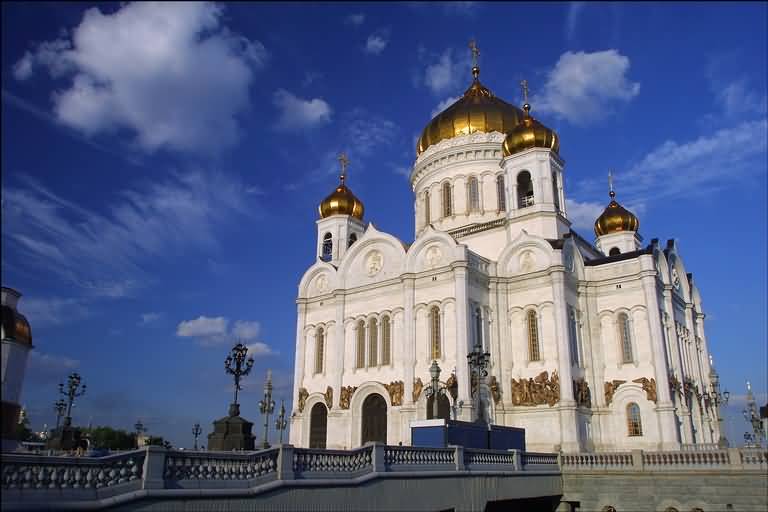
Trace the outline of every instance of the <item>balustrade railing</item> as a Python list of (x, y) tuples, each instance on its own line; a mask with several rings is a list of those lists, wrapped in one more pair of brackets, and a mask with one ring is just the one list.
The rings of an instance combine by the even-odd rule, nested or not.
[(565, 454), (561, 456), (562, 465), (565, 466), (582, 469), (618, 469), (631, 468), (633, 464), (632, 453), (624, 452), (612, 452), (610, 453), (594, 453), (572, 454)]
[(384, 446), (384, 459), (386, 468), (396, 468), (399, 466), (423, 466), (446, 465), (455, 464), (455, 450), (451, 448), (431, 448), (417, 447), (395, 446)]
[(169, 451), (166, 456), (163, 477), (167, 484), (188, 480), (210, 481), (223, 480), (252, 480), (269, 475), (275, 476), (277, 466), (278, 448), (252, 453), (196, 452), (187, 452)]
[(312, 473), (321, 473), (332, 478), (337, 478), (344, 475), (352, 475), (372, 471), (372, 460), (373, 446), (367, 446), (353, 451), (341, 450), (309, 449), (294, 449), (293, 460), (293, 469), (296, 478), (305, 477)]
[(504, 468), (519, 468), (520, 460), (520, 452), (515, 450), (511, 451), (482, 450), (480, 449), (464, 449), (464, 464), (467, 469), (491, 467), (489, 466)]
[(650, 468), (663, 469), (670, 467), (680, 466), (703, 467), (723, 466), (731, 464), (726, 450), (716, 451), (711, 451), (691, 452), (681, 451), (659, 452), (644, 452), (642, 457), (643, 465)]

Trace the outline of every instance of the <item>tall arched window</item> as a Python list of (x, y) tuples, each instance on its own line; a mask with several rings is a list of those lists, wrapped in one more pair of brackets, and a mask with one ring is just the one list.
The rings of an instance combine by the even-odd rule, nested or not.
[(478, 211), (480, 208), (480, 203), (479, 186), (478, 181), (476, 177), (471, 176), (468, 181), (469, 211)]
[(323, 373), (324, 350), (324, 346), (325, 336), (324, 330), (322, 327), (318, 329), (316, 337), (315, 365), (315, 373)]
[(506, 211), (506, 201), (505, 188), (504, 175), (497, 175), (496, 182), (497, 195), (498, 209), (500, 211)]
[(382, 339), (382, 365), (387, 365), (391, 364), (391, 324), (389, 316), (384, 316), (381, 321)]
[(377, 366), (378, 360), (378, 323), (376, 318), (371, 318), (369, 322), (369, 366), (373, 367)]
[(430, 352), (432, 360), (441, 358), (441, 329), (440, 312), (438, 306), (433, 306), (430, 311), (429, 319), (430, 321)]
[(568, 323), (571, 365), (576, 366), (580, 366), (581, 358), (578, 335), (578, 329), (576, 313), (574, 309), (568, 306)]
[(357, 324), (356, 333), (356, 344), (357, 348), (356, 361), (356, 368), (365, 368), (365, 324), (363, 320), (359, 320)]
[(325, 261), (330, 261), (332, 258), (332, 237), (331, 233), (326, 233), (323, 238), (322, 247), (322, 259)]
[(556, 210), (560, 212), (560, 202), (558, 186), (557, 178), (557, 174), (553, 169), (551, 176), (552, 185), (553, 191), (553, 200)]
[(630, 322), (627, 313), (621, 313), (618, 317), (618, 326), (621, 345), (622, 357), (622, 363), (633, 363), (633, 357)]
[(352, 247), (350, 246), (357, 241), (357, 235), (354, 233), (353, 233), (349, 235), (348, 240), (348, 247)]
[(475, 344), (484, 347), (483, 341), (483, 324), (482, 311), (479, 307), (475, 309)]
[(424, 201), (425, 221), (425, 225), (429, 225), (431, 222), (431, 200), (429, 191), (426, 191), (424, 195)]
[(528, 339), (529, 357), (529, 361), (539, 361), (540, 359), (539, 335), (537, 321), (537, 313), (533, 310), (529, 310), (526, 319)]
[(533, 185), (530, 173), (527, 171), (523, 171), (518, 174), (517, 179), (518, 208), (523, 208), (531, 206), (534, 204), (534, 198)]
[(629, 403), (627, 406), (627, 420), (628, 436), (642, 436), (642, 424), (641, 419), (640, 410), (639, 406), (635, 403)]
[(450, 182), (445, 182), (442, 187), (442, 195), (443, 217), (448, 217), (453, 214), (452, 201), (452, 188)]

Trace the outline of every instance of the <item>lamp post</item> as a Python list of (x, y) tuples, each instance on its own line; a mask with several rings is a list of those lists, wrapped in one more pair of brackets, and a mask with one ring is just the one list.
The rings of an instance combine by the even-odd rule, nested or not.
[(287, 421), (285, 417), (285, 412), (284, 401), (281, 401), (280, 413), (277, 418), (275, 422), (275, 427), (279, 432), (280, 445), (283, 441), (283, 433), (287, 426)]
[(201, 428), (199, 423), (195, 423), (193, 426), (192, 432), (194, 437), (194, 450), (198, 450), (198, 437), (200, 436), (201, 432)]
[(275, 403), (272, 399), (272, 375), (271, 370), (268, 370), (267, 379), (264, 388), (264, 398), (259, 403), (259, 410), (264, 416), (264, 437), (263, 448), (269, 448), (268, 437), (269, 415), (273, 413)]
[(226, 373), (233, 375), (234, 379), (234, 400), (230, 407), (229, 415), (234, 417), (240, 414), (238, 401), (238, 391), (243, 389), (240, 385), (240, 380), (249, 374), (253, 366), (254, 362), (253, 356), (246, 359), (248, 348), (239, 342), (232, 350), (225, 360), (225, 367)]
[(710, 365), (711, 369), (710, 373), (711, 393), (704, 393), (705, 402), (708, 397), (714, 408), (718, 423), (719, 436), (718, 445), (721, 449), (729, 447), (729, 443), (725, 434), (723, 422), (723, 410), (721, 406), (726, 407), (729, 401), (730, 394), (728, 389), (721, 393), (720, 386), (719, 377), (713, 366), (713, 360), (710, 355)]
[(137, 434), (137, 437), (141, 435), (144, 432), (146, 432), (146, 428), (139, 418), (134, 426), (135, 429)]
[[(86, 390), (86, 385), (83, 383), (81, 387), (81, 376), (77, 373), (74, 372), (69, 375), (66, 390), (63, 383), (59, 383), (60, 392), (67, 400), (67, 407), (66, 416), (64, 420), (64, 427), (66, 428), (71, 426), (71, 411), (75, 398), (77, 398), (84, 395)], [(77, 391), (79, 387), (81, 391)]]
[(472, 386), (472, 391), (473, 401), (477, 410), (477, 421), (488, 423), (489, 419), (485, 417), (484, 409), (482, 406), (480, 394), (481, 387), (488, 374), (487, 369), (490, 358), (490, 352), (483, 352), (481, 345), (477, 342), (471, 351), (467, 356)]
[(58, 430), (60, 426), (60, 421), (64, 414), (66, 409), (67, 405), (65, 401), (60, 399), (54, 403), (54, 410), (56, 413), (56, 425), (55, 430)]
[(440, 396), (445, 396), (446, 390), (445, 386), (440, 384), (439, 378), (440, 376), (441, 370), (436, 360), (433, 360), (429, 370), (431, 379), (431, 384), (425, 388), (425, 395), (428, 399), (432, 398), (433, 402), (432, 407), (432, 418), (436, 420), (439, 416), (439, 409), (438, 404)]
[(744, 437), (748, 447), (760, 447), (765, 434), (765, 432), (756, 405), (752, 391), (751, 384), (748, 380), (747, 383), (747, 406), (742, 412), (746, 421), (751, 424), (753, 432), (752, 433), (746, 432)]

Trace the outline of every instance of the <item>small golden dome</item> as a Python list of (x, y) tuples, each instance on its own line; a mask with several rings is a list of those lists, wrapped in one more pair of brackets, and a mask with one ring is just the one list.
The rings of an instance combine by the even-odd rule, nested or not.
[(318, 208), (321, 219), (331, 216), (340, 214), (352, 216), (362, 220), (364, 212), (364, 205), (352, 192), (344, 183), (346, 176), (342, 174), (340, 180), (339, 186), (328, 196), (321, 202)]
[(433, 118), (424, 129), (417, 143), (417, 157), (430, 146), (446, 139), (477, 132), (489, 133), (494, 131), (502, 133), (506, 133), (519, 124), (523, 118), (523, 112), (518, 108), (494, 96), (492, 92), (479, 81), (479, 67), (473, 66), (472, 71), (474, 78), (472, 83), (460, 99)]
[(502, 146), (503, 158), (512, 155), (534, 147), (545, 148), (549, 149), (556, 153), (559, 153), (559, 138), (556, 133), (539, 122), (530, 115), (530, 104), (525, 103), (523, 107), (525, 113), (522, 122), (517, 126), (507, 133), (507, 135)]
[(10, 339), (22, 344), (32, 345), (32, 337), (30, 325), (25, 316), (7, 305), (2, 305), (2, 327), (4, 339)]
[(622, 207), (619, 203), (615, 201), (615, 193), (612, 189), (610, 192), (611, 201), (604, 211), (595, 222), (594, 231), (598, 237), (606, 234), (627, 231), (637, 232), (639, 228), (639, 219), (631, 212)]

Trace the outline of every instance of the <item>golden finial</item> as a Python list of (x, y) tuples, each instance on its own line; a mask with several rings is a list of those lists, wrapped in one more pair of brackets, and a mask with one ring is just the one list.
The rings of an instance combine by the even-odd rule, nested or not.
[(478, 58), (480, 53), (479, 49), (476, 44), (475, 40), (470, 40), (469, 45), (472, 55), (472, 59), (473, 63), (472, 72), (474, 78), (477, 79), (479, 75), (479, 69)]
[(612, 173), (609, 169), (608, 175), (609, 189), (609, 196), (613, 199), (614, 199), (616, 194), (615, 193), (613, 186), (613, 178)]
[(340, 163), (341, 169), (341, 173), (340, 177), (342, 185), (344, 183), (346, 176), (346, 169), (349, 163), (349, 160), (345, 152), (341, 152), (337, 158)]
[(523, 79), (520, 83), (524, 101), (523, 108), (528, 117), (531, 106), (528, 101), (528, 96), (529, 92), (527, 80)]

